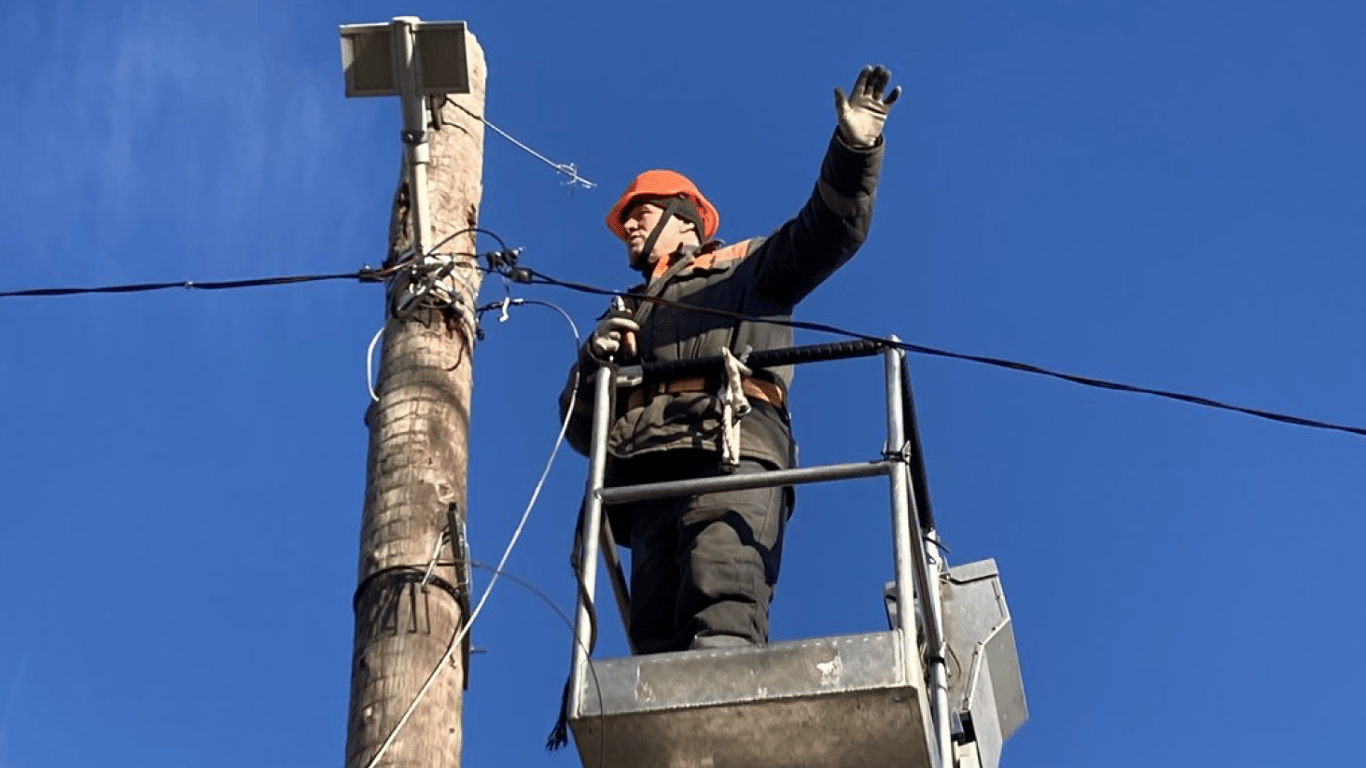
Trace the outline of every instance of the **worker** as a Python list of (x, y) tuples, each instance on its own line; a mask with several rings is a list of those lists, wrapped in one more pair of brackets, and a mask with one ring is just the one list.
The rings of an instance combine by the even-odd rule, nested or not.
[[(716, 239), (720, 214), (690, 179), (670, 170), (649, 170), (636, 177), (606, 215), (607, 228), (624, 243), (630, 266), (644, 277), (626, 306), (618, 305), (603, 317), (581, 350), (559, 403), (563, 418), (579, 383), (568, 434), (573, 448), (588, 454), (593, 374), (603, 364), (629, 364), (731, 355), (732, 377), (717, 374), (651, 382), (617, 393), (608, 441), (607, 483), (612, 486), (769, 471), (794, 466), (795, 454), (787, 406), (791, 366), (750, 371), (742, 362), (747, 351), (792, 347), (791, 327), (764, 322), (790, 320), (795, 305), (855, 254), (868, 233), (883, 150), (883, 126), (901, 88), (888, 89), (890, 72), (879, 65), (861, 69), (849, 94), (834, 88), (837, 127), (826, 152), (813, 193), (798, 214), (766, 238), (757, 237), (726, 246)], [(609, 522), (617, 542), (631, 547), (629, 635), (638, 653), (761, 645), (768, 640), (768, 611), (779, 570), (784, 530), (793, 502), (791, 488), (763, 488), (639, 502), (608, 507)], [(724, 380), (730, 381), (727, 398), (739, 398), (730, 409), (718, 394)], [(744, 315), (745, 319), (693, 310), (677, 304)]]

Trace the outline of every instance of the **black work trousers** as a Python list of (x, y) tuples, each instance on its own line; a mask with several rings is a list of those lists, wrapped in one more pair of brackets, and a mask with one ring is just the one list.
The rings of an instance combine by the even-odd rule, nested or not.
[[(735, 635), (760, 645), (768, 639), (768, 612), (779, 571), (784, 530), (793, 505), (789, 488), (773, 487), (644, 501), (624, 505), (613, 513), (629, 515), (631, 558), (630, 589), (630, 634), (638, 654), (688, 649), (696, 636)], [(717, 454), (705, 451), (673, 450), (621, 462), (614, 470), (614, 484), (633, 484), (766, 471), (773, 468), (759, 461), (744, 459), (737, 469), (722, 469)]]

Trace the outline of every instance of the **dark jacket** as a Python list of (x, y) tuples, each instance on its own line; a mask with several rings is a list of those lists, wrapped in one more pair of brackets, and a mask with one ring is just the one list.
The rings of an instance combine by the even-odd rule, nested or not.
[[(755, 238), (721, 249), (716, 242), (679, 254), (664, 274), (630, 292), (653, 294), (670, 301), (771, 319), (790, 320), (795, 305), (855, 254), (868, 233), (883, 150), (881, 143), (865, 151), (846, 146), (837, 133), (829, 144), (815, 189), (799, 213), (766, 238)], [(723, 346), (735, 353), (792, 346), (792, 328), (751, 320), (737, 320), (644, 301), (633, 308), (641, 329), (636, 342), (641, 362), (670, 361), (719, 355)], [(714, 393), (660, 394), (642, 407), (626, 410), (626, 396), (617, 397), (617, 411), (609, 435), (609, 455), (618, 461), (660, 451), (685, 448), (720, 451), (720, 413)], [(741, 454), (785, 469), (794, 463), (794, 448), (786, 411), (751, 398), (754, 410), (741, 421)], [(561, 416), (566, 412), (576, 371), (581, 373), (577, 400), (567, 434), (572, 447), (587, 455), (591, 432), (592, 378), (599, 365), (584, 345), (559, 401)], [(791, 366), (754, 372), (786, 388), (791, 384)], [(616, 478), (615, 483), (632, 482), (629, 478)]]

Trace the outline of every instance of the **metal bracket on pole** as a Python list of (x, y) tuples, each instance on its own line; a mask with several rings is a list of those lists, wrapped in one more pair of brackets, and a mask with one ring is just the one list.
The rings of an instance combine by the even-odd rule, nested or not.
[[(416, 31), (421, 22), (416, 17), (403, 16), (392, 19), (391, 26), (393, 69), (397, 82), (403, 121), (401, 136), (408, 193), (412, 246), (415, 257), (413, 272), (421, 275), (439, 267), (430, 263), (434, 257), (428, 252), (431, 242), (431, 229), (427, 183), (427, 169), (430, 159), (430, 149), (427, 136), (429, 117), (427, 101), (418, 91), (421, 78)], [(403, 294), (394, 298), (394, 307), (420, 306), (421, 301), (434, 286), (422, 286), (409, 279), (400, 285)]]
[[(471, 608), (470, 594), (472, 587), (470, 550), (467, 536), (459, 518), (459, 505), (453, 501), (447, 507), (447, 536), (450, 540), (454, 565), (458, 574), (457, 582), (462, 624), (467, 624), (471, 618), (470, 614)], [(469, 686), (471, 643), (471, 633), (467, 631), (462, 642), (464, 681), (464, 687), (467, 691)]]
[(426, 256), (431, 237), (427, 190), (426, 169), (431, 157), (426, 134), (429, 119), (427, 102), (419, 93), (420, 74), (416, 43), (416, 31), (421, 22), (417, 17), (402, 16), (392, 19), (393, 71), (397, 76), (403, 120), (402, 138), (404, 143), (412, 222), (413, 246), (420, 259)]

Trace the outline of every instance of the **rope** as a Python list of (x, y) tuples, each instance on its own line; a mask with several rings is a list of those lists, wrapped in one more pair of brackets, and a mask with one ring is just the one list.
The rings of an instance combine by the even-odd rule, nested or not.
[(743, 376), (752, 376), (752, 371), (739, 360), (727, 347), (722, 347), (722, 354), (724, 369), (724, 381), (721, 394), (722, 418), (722, 465), (733, 468), (738, 467), (740, 462), (740, 420), (750, 412), (751, 406), (743, 391)]

